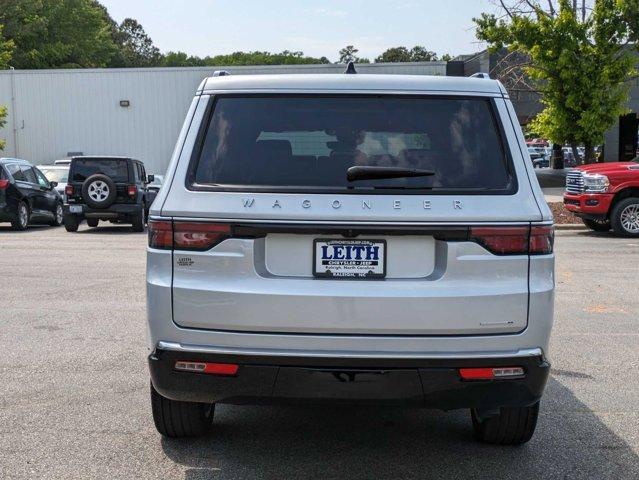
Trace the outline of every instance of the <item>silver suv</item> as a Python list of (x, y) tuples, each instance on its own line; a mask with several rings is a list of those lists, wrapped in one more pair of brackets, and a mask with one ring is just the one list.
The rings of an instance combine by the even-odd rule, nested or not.
[(216, 76), (203, 81), (191, 105), (164, 183), (150, 211), (147, 280), (152, 411), (158, 431), (168, 437), (203, 435), (211, 426), (215, 403), (250, 404), (284, 402), (321, 402), (417, 405), (441, 410), (470, 408), (476, 438), (487, 443), (516, 444), (528, 441), (534, 432), (541, 397), (549, 371), (548, 344), (553, 319), (554, 269), (552, 217), (538, 185), (512, 105), (500, 83), (488, 79), (346, 74), (334, 75)]

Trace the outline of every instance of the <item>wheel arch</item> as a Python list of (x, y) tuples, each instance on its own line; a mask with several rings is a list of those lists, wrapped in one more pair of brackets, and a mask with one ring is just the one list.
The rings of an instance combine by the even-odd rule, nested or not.
[(616, 192), (610, 205), (610, 206), (607, 214), (609, 218), (617, 203), (624, 199), (628, 198), (635, 197), (639, 198), (639, 186), (631, 186), (633, 187), (628, 187)]

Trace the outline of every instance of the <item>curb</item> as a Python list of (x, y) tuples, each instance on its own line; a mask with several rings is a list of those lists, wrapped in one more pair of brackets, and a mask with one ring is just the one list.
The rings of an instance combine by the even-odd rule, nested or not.
[(587, 230), (587, 227), (583, 224), (554, 224), (555, 230)]

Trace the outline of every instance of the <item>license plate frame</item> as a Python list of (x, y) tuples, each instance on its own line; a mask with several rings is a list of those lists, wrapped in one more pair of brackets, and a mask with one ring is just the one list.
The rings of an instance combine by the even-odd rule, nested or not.
[[(315, 278), (321, 279), (344, 280), (376, 280), (385, 279), (387, 275), (387, 266), (388, 252), (386, 239), (346, 239), (324, 238), (316, 238), (313, 242), (313, 260), (312, 271)], [(349, 259), (345, 258), (331, 259), (323, 259), (318, 258), (318, 252), (322, 246), (364, 246), (380, 247), (381, 254), (377, 260), (373, 259)], [(375, 269), (365, 273), (362, 271), (367, 267), (360, 265), (359, 269), (353, 268), (351, 273), (342, 268), (337, 271), (328, 269), (324, 270), (318, 270), (318, 261), (331, 261), (350, 262), (341, 267), (355, 267), (359, 266), (354, 262), (379, 262), (374, 265)], [(358, 253), (351, 251), (351, 258), (353, 253)]]

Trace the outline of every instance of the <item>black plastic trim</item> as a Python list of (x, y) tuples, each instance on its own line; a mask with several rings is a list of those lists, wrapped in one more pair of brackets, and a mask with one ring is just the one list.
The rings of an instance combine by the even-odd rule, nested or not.
[[(541, 398), (551, 367), (541, 356), (502, 358), (451, 359), (362, 358), (306, 357), (301, 356), (277, 357), (178, 352), (158, 349), (148, 359), (153, 385), (160, 394), (174, 400), (210, 403), (263, 404), (280, 403), (342, 403), (409, 404), (445, 410), (460, 408), (494, 408), (532, 405)], [(517, 366), (525, 368), (525, 376), (520, 378), (478, 381), (463, 381), (457, 369), (467, 367), (494, 367)], [(175, 371), (174, 366), (177, 360), (185, 361), (239, 364), (240, 368), (234, 377)]]

